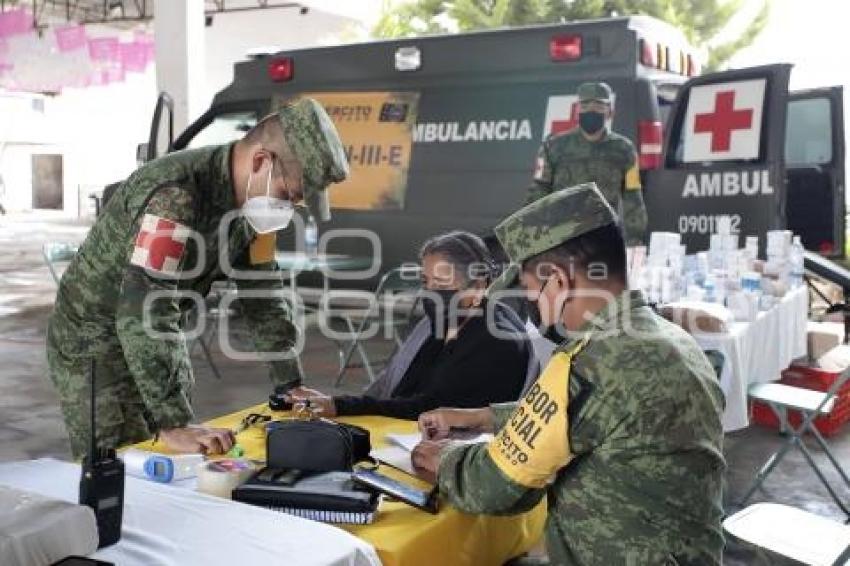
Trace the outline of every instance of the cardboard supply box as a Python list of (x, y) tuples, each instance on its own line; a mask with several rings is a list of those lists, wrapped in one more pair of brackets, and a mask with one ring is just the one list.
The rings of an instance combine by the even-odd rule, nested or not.
[(820, 359), (834, 348), (842, 343), (844, 336), (844, 325), (840, 323), (830, 322), (815, 322), (809, 321), (807, 328), (807, 337), (808, 355), (809, 361), (815, 361)]

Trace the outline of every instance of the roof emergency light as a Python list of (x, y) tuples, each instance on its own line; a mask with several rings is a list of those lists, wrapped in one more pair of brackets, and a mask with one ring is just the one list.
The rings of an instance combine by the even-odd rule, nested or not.
[(413, 46), (399, 47), (395, 53), (395, 68), (399, 71), (415, 71), (421, 68), (421, 53), (418, 47)]
[(270, 59), (268, 66), (268, 75), (271, 80), (275, 82), (285, 82), (291, 80), (294, 75), (294, 63), (292, 58), (288, 57)]
[(561, 35), (552, 37), (549, 45), (550, 57), (552, 61), (575, 61), (580, 59), (582, 55), (582, 37), (579, 35)]
[(639, 39), (640, 53), (640, 61), (644, 66), (651, 67), (656, 67), (656, 49), (655, 45), (644, 38)]

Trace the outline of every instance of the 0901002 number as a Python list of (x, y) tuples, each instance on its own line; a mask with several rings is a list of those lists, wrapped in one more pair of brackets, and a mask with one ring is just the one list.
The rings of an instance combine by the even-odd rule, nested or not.
[(732, 215), (680, 215), (678, 222), (678, 226), (679, 232), (683, 234), (687, 233), (710, 234), (716, 232), (719, 219), (724, 216), (728, 216), (731, 221), (731, 233), (737, 233), (740, 231), (741, 217), (738, 213)]

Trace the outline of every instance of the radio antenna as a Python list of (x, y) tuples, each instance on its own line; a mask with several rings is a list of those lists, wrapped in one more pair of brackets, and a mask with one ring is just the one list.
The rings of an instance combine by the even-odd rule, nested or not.
[(90, 442), (89, 461), (93, 466), (97, 458), (96, 417), (96, 363), (93, 356), (90, 362)]

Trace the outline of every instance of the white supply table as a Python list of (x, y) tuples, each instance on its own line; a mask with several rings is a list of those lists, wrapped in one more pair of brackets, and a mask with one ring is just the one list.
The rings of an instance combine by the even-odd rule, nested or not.
[(726, 399), (726, 405), (722, 420), (724, 430), (728, 432), (745, 428), (749, 423), (747, 391), (750, 384), (780, 380), (782, 371), (788, 367), (794, 359), (805, 356), (807, 352), (807, 328), (809, 300), (807, 287), (803, 286), (789, 292), (771, 309), (760, 313), (754, 322), (734, 322), (727, 334), (695, 333), (694, 337), (703, 350), (717, 350), (724, 355), (725, 360), (720, 383)]
[[(342, 529), (269, 510), (127, 476), (126, 481), (122, 538), (116, 545), (97, 551), (92, 557), (124, 566), (194, 565), (205, 566), (220, 564), (280, 564), (354, 566), (376, 566), (381, 564), (374, 547)], [(0, 483), (21, 489), (72, 502), (77, 502), (80, 466), (51, 459), (41, 459), (0, 464)]]

